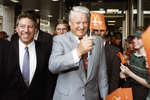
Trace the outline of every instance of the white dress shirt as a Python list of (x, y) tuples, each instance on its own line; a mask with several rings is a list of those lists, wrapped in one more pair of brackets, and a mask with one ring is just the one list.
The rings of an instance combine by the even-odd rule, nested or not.
[(30, 84), (34, 75), (36, 69), (37, 61), (35, 46), (35, 42), (33, 40), (29, 45), (25, 45), (19, 38), (19, 57), (20, 69), (22, 73), (23, 67), (23, 63), (25, 51), (25, 47), (28, 47), (30, 60), (30, 77), (29, 84)]

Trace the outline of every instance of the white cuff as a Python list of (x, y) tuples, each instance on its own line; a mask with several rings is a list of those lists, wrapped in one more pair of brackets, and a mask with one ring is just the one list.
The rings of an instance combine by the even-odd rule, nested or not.
[(80, 59), (78, 56), (77, 49), (75, 49), (72, 51), (74, 63), (78, 63)]

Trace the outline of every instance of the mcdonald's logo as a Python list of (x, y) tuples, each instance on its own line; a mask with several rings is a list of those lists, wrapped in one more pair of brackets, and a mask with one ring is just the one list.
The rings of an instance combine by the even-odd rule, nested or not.
[(104, 30), (106, 30), (105, 19), (104, 20), (104, 15), (97, 12), (92, 11), (91, 13), (90, 24), (90, 29)]
[(114, 96), (113, 95), (112, 100), (121, 100), (121, 97)]

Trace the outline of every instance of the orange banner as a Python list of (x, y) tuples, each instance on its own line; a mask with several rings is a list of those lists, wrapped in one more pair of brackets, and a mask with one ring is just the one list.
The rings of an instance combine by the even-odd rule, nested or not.
[(123, 64), (126, 64), (127, 62), (122, 53), (120, 52), (118, 52), (117, 55), (121, 60), (122, 65)]
[(142, 35), (142, 38), (144, 46), (146, 53), (146, 57), (148, 65), (149, 74), (150, 76), (150, 25)]
[(133, 100), (132, 89), (130, 88), (119, 88), (117, 89), (113, 92), (107, 96), (105, 100)]
[(106, 26), (104, 16), (105, 15), (98, 12), (94, 11), (89, 12), (91, 13), (90, 24), (90, 29), (102, 30), (106, 30)]

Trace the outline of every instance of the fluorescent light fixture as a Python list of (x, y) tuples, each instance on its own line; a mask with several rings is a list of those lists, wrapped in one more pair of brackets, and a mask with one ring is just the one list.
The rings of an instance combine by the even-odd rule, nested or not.
[(137, 14), (137, 9), (134, 9), (133, 12), (133, 14)]
[(18, 3), (20, 1), (18, 0), (9, 0), (14, 3)]
[(110, 26), (114, 26), (116, 24), (107, 24)]
[(54, 17), (52, 15), (48, 15), (49, 18)]
[(98, 11), (102, 14), (105, 14), (105, 11)]
[(60, 0), (58, 0), (51, 0), (55, 2), (58, 1)]
[(114, 20), (110, 20), (107, 22), (111, 23), (115, 23), (117, 21)]
[[(146, 10), (148, 11), (144, 10), (146, 11), (143, 11), (143, 14), (150, 14), (150, 11)], [(134, 9), (133, 12), (133, 14), (137, 14), (137, 9)]]
[(101, 14), (105, 14), (105, 11), (93, 11), (91, 12), (96, 12)]
[(33, 9), (36, 11), (34, 12), (39, 12), (41, 10), (37, 9)]
[(107, 9), (107, 13), (118, 13), (119, 11), (119, 9)]
[(150, 11), (144, 11), (144, 14), (150, 14)]

